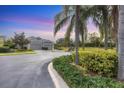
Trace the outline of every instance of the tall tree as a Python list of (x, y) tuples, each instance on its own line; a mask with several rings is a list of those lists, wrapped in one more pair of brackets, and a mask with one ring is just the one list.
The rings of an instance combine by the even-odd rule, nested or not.
[(93, 22), (94, 22), (96, 26), (98, 26), (100, 33), (101, 37), (104, 37), (104, 46), (106, 50), (108, 47), (108, 36), (109, 32), (108, 34), (109, 30), (108, 28), (110, 27), (108, 27), (109, 23), (109, 18), (108, 20), (109, 14), (109, 10), (108, 12), (109, 8), (109, 7), (105, 5), (100, 5), (102, 6), (93, 6), (90, 10), (91, 14), (90, 12), (92, 19), (93, 17)]
[(119, 22), (118, 35), (118, 61), (119, 59), (118, 68), (118, 79), (120, 80), (124, 80), (124, 6), (122, 5), (123, 6), (119, 6)]
[(23, 32), (19, 34), (15, 33), (14, 39), (13, 37), (12, 40), (16, 46), (17, 47), (18, 45), (18, 48), (23, 49), (25, 48), (23, 47), (29, 43), (29, 40), (25, 37), (25, 33)]
[(111, 12), (112, 16), (112, 20), (113, 28), (113, 33), (112, 34), (114, 39), (116, 43), (116, 49), (118, 52), (118, 35), (117, 37), (118, 31), (118, 20), (119, 16), (118, 5), (113, 5), (112, 8), (112, 14)]
[(75, 62), (77, 65), (79, 62), (79, 56), (78, 52), (79, 44), (79, 33), (80, 29), (79, 31), (79, 26), (80, 16), (79, 18), (80, 14), (80, 6), (77, 5), (75, 9), (75, 47), (76, 51)]
[(67, 30), (65, 34), (65, 40), (70, 41), (71, 32), (74, 30), (75, 27), (75, 41), (76, 57), (76, 64), (78, 64), (78, 54), (79, 38), (79, 34), (81, 34), (83, 38), (82, 39), (83, 43), (84, 41), (84, 35), (86, 34), (84, 34), (86, 31), (86, 21), (88, 18), (88, 12), (86, 12), (88, 8), (87, 7), (77, 6), (64, 6), (63, 9), (63, 11), (56, 15), (55, 18), (55, 28), (54, 35), (56, 35), (56, 34), (60, 29), (66, 25), (68, 25), (67, 28)]

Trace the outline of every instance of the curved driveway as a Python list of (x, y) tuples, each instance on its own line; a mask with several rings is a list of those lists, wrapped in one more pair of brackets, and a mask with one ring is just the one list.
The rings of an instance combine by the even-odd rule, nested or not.
[(0, 88), (50, 88), (54, 87), (54, 85), (50, 76), (47, 69), (49, 63), (53, 58), (58, 57), (62, 55), (66, 55), (70, 53), (58, 51), (54, 52), (48, 51), (37, 51), (36, 50), (37, 54), (28, 54), (24, 55), (8, 56), (0, 56)]

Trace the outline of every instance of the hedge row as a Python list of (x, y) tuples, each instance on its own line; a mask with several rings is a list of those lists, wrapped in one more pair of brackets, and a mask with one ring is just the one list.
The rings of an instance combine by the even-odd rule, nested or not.
[[(79, 65), (83, 68), (85, 73), (90, 73), (100, 75), (106, 77), (116, 77), (117, 73), (117, 66), (118, 68), (117, 63), (118, 63), (117, 61), (117, 57), (116, 53), (111, 51), (112, 52), (108, 51), (82, 51), (84, 52), (79, 52)], [(72, 57), (73, 59), (73, 63), (75, 59), (75, 53), (73, 53)]]
[(119, 88), (124, 87), (124, 84), (115, 80), (111, 78), (104, 77), (98, 76), (83, 76), (82, 71), (78, 69), (74, 64), (73, 66), (71, 62), (72, 60), (71, 56), (63, 56), (59, 58), (55, 58), (53, 61), (53, 65), (54, 67), (63, 78), (65, 80), (69, 87), (78, 88), (108, 88), (106, 87), (113, 88)]
[(6, 53), (11, 52), (10, 48), (6, 47), (0, 47), (0, 53)]

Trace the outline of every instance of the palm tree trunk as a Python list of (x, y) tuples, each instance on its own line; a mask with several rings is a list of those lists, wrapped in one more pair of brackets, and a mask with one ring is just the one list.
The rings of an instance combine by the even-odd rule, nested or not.
[(115, 34), (114, 38), (115, 36), (116, 46), (116, 52), (118, 52), (118, 36), (117, 38), (118, 30), (118, 17), (119, 17), (118, 13), (119, 15), (118, 10), (118, 5), (114, 5), (112, 6), (113, 10), (112, 15), (113, 15), (113, 19), (114, 31), (115, 32), (114, 36)]
[[(117, 36), (118, 33), (118, 16), (119, 18), (118, 11), (118, 6), (116, 4), (115, 9), (116, 7), (115, 11), (116, 9), (115, 16), (115, 29), (116, 31), (115, 30)], [(118, 52), (118, 38), (116, 35), (116, 52)]]
[(82, 45), (83, 51), (85, 49), (85, 45), (84, 40), (85, 42), (84, 37), (84, 31), (82, 31), (81, 34), (82, 41)]
[(76, 18), (75, 16), (75, 47), (76, 53), (75, 60), (75, 64), (78, 64), (79, 62), (79, 56), (78, 52), (79, 46), (79, 15), (80, 9), (79, 11), (80, 7), (79, 5), (76, 5), (75, 14)]
[(119, 22), (118, 35), (118, 61), (119, 59), (118, 68), (118, 79), (120, 80), (124, 80), (124, 6), (119, 6)]
[(105, 38), (104, 42), (105, 46), (105, 50), (109, 49), (108, 48), (108, 28), (107, 24), (107, 20), (106, 18), (105, 27)]

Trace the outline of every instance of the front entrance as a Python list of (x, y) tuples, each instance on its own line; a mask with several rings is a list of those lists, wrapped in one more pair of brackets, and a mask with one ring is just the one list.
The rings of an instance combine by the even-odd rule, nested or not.
[(48, 50), (48, 47), (42, 47), (42, 50)]

